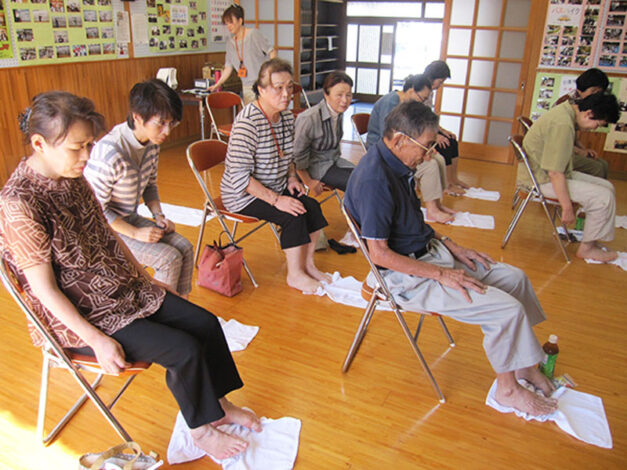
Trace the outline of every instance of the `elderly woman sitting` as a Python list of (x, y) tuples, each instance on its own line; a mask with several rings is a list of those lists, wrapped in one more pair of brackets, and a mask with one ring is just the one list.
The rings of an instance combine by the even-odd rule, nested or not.
[(261, 424), (255, 415), (232, 404), (226, 397), (228, 393), (243, 386), (217, 318), (209, 312), (170, 292), (166, 285), (149, 277), (107, 222), (102, 209), (83, 174), (95, 138), (104, 126), (104, 118), (95, 111), (92, 101), (64, 92), (49, 92), (35, 96), (31, 108), (20, 117), (20, 126), (34, 151), (30, 157), (21, 161), (0, 193), (0, 245), (2, 255), (25, 289), (26, 294), (36, 313), (63, 347), (95, 356), (104, 371), (117, 374), (136, 361), (153, 362), (165, 367), (167, 384), (176, 399), (197, 446), (218, 459), (235, 456), (247, 448), (247, 441), (216, 429), (220, 424), (237, 423), (260, 432)]
[(319, 286), (319, 282), (331, 278), (316, 268), (313, 259), (317, 239), (327, 222), (322, 214), (319, 203), (305, 195), (305, 190), (296, 173), (293, 156), (294, 120), (292, 113), (287, 110), (293, 91), (291, 65), (280, 59), (271, 59), (263, 64), (254, 88), (258, 99), (244, 107), (235, 120), (229, 142), (221, 188), (222, 201), (228, 210), (270, 221), (281, 226), (281, 247), (285, 253), (287, 261), (287, 285), (307, 293), (313, 293)]

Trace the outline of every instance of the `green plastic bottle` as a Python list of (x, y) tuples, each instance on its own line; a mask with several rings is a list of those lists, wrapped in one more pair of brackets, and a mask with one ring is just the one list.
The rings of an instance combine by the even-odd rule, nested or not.
[(543, 346), (543, 350), (545, 354), (545, 358), (541, 365), (541, 370), (549, 379), (553, 379), (554, 373), (556, 360), (559, 352), (559, 348), (557, 344), (558, 338), (555, 334), (550, 335), (548, 340)]

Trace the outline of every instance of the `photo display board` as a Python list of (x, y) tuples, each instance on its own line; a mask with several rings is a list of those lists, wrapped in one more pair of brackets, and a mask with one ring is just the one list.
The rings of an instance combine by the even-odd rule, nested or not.
[(206, 0), (145, 0), (148, 25), (148, 44), (150, 52), (155, 53), (164, 52), (207, 51), (208, 41), (208, 12)]
[(592, 67), (598, 67), (608, 71), (627, 73), (627, 0), (551, 0), (547, 14), (542, 48), (539, 61), (539, 68), (553, 68), (586, 69)]
[[(3, 4), (5, 29), (13, 29), (6, 40), (14, 39), (15, 51), (9, 55), (3, 54), (0, 58), (16, 58), (19, 66), (69, 62), (80, 60), (102, 60), (108, 57), (115, 58), (117, 54), (114, 27), (114, 11), (111, 0), (0, 0)], [(11, 28), (7, 28), (7, 19), (11, 20)], [(0, 40), (4, 37), (0, 28)], [(9, 42), (9, 52), (11, 47)]]

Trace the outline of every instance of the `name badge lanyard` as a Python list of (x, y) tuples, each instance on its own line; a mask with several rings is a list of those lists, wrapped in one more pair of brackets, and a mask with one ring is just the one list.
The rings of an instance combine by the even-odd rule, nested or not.
[(240, 50), (238, 45), (238, 41), (236, 37), (234, 39), (237, 57), (240, 62), (240, 66), (238, 72), (238, 76), (242, 77), (246, 77), (247, 71), (245, 67), (243, 62), (244, 60), (243, 54), (244, 48), (244, 40), (246, 35), (246, 31), (244, 28), (244, 33), (241, 40), (241, 53), (240, 55)]
[[(257, 100), (257, 103), (260, 109), (267, 121), (269, 125), (274, 142), (279, 154), (280, 158), (283, 158), (284, 156), (283, 150), (280, 147), (274, 131), (272, 123), (265, 112), (261, 104), (260, 100)], [(281, 117), (281, 123), (282, 121), (282, 115)]]

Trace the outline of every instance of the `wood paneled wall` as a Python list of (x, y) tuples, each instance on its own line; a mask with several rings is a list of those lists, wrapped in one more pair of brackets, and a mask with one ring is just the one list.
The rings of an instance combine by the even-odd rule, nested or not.
[[(129, 90), (135, 83), (155, 76), (158, 69), (162, 67), (175, 67), (178, 72), (179, 89), (190, 88), (193, 84), (193, 79), (201, 76), (201, 66), (208, 61), (224, 62), (224, 53), (206, 53), (175, 56), (112, 60), (108, 61), (0, 69), (0, 96), (2, 96), (2, 105), (0, 109), (0, 185), (3, 185), (21, 158), (29, 153), (29, 147), (25, 145), (17, 123), (17, 115), (26, 108), (33, 96), (44, 91), (55, 90), (63, 90), (91, 98), (95, 103), (98, 110), (105, 116), (109, 128), (125, 119), (127, 111), (127, 103)], [(190, 106), (185, 106), (182, 125), (175, 129), (170, 139), (171, 142), (199, 135), (200, 129), (198, 110)]]

